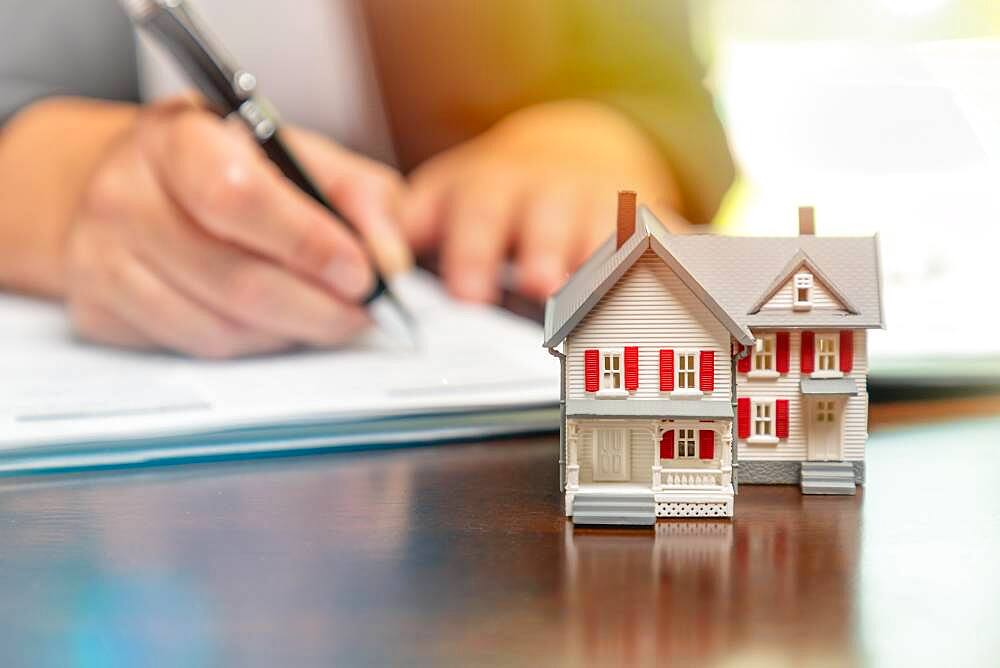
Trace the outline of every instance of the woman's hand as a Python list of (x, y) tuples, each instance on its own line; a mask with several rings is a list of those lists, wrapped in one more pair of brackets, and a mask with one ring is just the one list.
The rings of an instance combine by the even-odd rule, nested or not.
[[(300, 344), (328, 346), (344, 342), (369, 322), (359, 302), (373, 287), (373, 272), (361, 243), (343, 224), (287, 181), (251, 140), (245, 128), (221, 120), (188, 103), (176, 102), (144, 109), (130, 132), (107, 153), (91, 178), (70, 223), (64, 254), (66, 297), (73, 322), (81, 336), (99, 342), (139, 348), (163, 348), (201, 357), (218, 358), (276, 351)], [(409, 263), (409, 252), (395, 224), (404, 184), (390, 169), (349, 153), (319, 137), (288, 130), (284, 135), (336, 206), (358, 226), (386, 271), (402, 269)]]
[(452, 293), (471, 300), (492, 301), (499, 297), (502, 266), (509, 254), (514, 256), (516, 284), (523, 293), (541, 300), (562, 285), (567, 277), (615, 228), (616, 192), (620, 189), (637, 190), (641, 202), (660, 208), (676, 208), (679, 199), (672, 176), (650, 140), (624, 116), (598, 103), (570, 101), (530, 107), (510, 115), (485, 134), (429, 160), (413, 173), (403, 219), (406, 234), (419, 252), (440, 244), (440, 269)]

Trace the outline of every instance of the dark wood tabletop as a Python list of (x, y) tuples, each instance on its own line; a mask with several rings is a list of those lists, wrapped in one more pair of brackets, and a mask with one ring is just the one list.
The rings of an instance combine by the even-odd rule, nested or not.
[(574, 529), (560, 513), (554, 437), (51, 477), (8, 479), (0, 483), (0, 666), (274, 665), (595, 665), (650, 664), (750, 666), (905, 665), (996, 665), (1000, 658), (1000, 425), (994, 404), (974, 418), (911, 404), (902, 410), (875, 410), (868, 456), (868, 487), (854, 497), (802, 497), (796, 487), (740, 487), (735, 519), (661, 521), (654, 530)]

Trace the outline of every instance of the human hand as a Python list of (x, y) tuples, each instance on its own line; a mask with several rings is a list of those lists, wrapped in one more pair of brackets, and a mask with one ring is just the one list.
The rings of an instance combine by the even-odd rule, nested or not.
[(679, 198), (672, 176), (648, 138), (622, 114), (595, 102), (569, 101), (531, 107), (512, 114), (481, 136), (432, 158), (414, 172), (404, 208), (403, 226), (414, 248), (421, 251), (440, 244), (441, 272), (451, 292), (469, 300), (492, 301), (498, 299), (500, 270), (509, 252), (514, 255), (516, 283), (521, 292), (541, 300), (560, 287), (567, 277), (615, 228), (618, 189), (637, 190), (641, 201), (659, 210), (676, 208)]
[(162, 348), (201, 357), (221, 358), (278, 351), (297, 345), (332, 346), (343, 342), (369, 323), (360, 301), (373, 289), (373, 272), (361, 243), (368, 243), (385, 272), (404, 269), (410, 254), (395, 223), (403, 183), (395, 172), (302, 131), (283, 130), (283, 135), (331, 200), (361, 230), (362, 242), (323, 208), (288, 182), (251, 139), (245, 128), (219, 119), (187, 102), (175, 102), (143, 109), (133, 130), (103, 158), (77, 208), (69, 229), (64, 254), (68, 308), (78, 334), (93, 341), (137, 348)]

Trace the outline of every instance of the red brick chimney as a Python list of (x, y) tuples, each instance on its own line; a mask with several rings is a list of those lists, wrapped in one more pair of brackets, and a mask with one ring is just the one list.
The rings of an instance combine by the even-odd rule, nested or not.
[(623, 245), (635, 232), (636, 208), (636, 193), (633, 191), (619, 191), (618, 195), (617, 216), (617, 231), (616, 248), (620, 249)]
[(799, 235), (802, 236), (808, 235), (810, 236), (815, 234), (815, 229), (814, 208), (811, 206), (800, 206), (798, 210), (799, 220)]

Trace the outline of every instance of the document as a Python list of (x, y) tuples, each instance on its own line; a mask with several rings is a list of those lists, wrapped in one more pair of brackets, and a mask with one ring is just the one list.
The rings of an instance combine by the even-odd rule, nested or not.
[(308, 449), (368, 446), (547, 431), (558, 427), (559, 363), (542, 348), (540, 326), (495, 307), (465, 304), (450, 299), (429, 274), (414, 272), (394, 287), (417, 317), (421, 346), (414, 352), (372, 330), (339, 351), (308, 351), (231, 361), (200, 361), (167, 354), (136, 353), (86, 344), (74, 338), (60, 306), (13, 296), (0, 297), (0, 474)]

